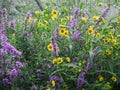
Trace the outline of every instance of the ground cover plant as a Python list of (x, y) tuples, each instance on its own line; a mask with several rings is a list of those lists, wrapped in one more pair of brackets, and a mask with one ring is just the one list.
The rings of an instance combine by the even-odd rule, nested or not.
[(0, 9), (0, 70), (0, 90), (119, 90), (120, 88), (120, 13), (119, 0), (112, 1), (108, 0), (104, 1), (100, 0), (87, 1), (73, 0), (62, 1), (56, 1), (58, 2), (52, 1), (53, 2), (48, 1), (42, 6), (43, 10), (42, 11), (38, 9), (34, 11), (28, 10), (25, 14), (21, 20), (15, 18), (11, 19), (7, 18), (9, 15), (7, 9), (3, 8)]

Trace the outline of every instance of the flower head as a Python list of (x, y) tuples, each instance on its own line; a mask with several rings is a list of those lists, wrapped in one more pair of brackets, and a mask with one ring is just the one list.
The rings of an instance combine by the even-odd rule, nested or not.
[(83, 72), (81, 72), (78, 77), (77, 82), (77, 86), (80, 87), (84, 84), (85, 73)]

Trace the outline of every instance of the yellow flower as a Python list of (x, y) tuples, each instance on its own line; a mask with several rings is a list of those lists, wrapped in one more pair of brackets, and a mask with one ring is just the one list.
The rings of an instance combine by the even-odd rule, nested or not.
[(57, 16), (58, 15), (58, 11), (56, 10), (52, 10), (51, 14), (53, 15), (51, 16)]
[(112, 43), (115, 45), (117, 45), (117, 43), (116, 39), (112, 39)]
[(68, 30), (65, 30), (64, 35), (64, 36), (68, 37), (66, 36), (69, 36), (69, 34)]
[(91, 25), (88, 29), (88, 32), (87, 32), (89, 35), (94, 33), (94, 29)]
[(61, 28), (65, 28), (65, 25), (61, 24), (58, 26)]
[(96, 33), (95, 35), (95, 39), (96, 38), (100, 37), (100, 33)]
[(98, 21), (99, 19), (99, 17), (98, 16), (94, 16), (92, 17), (94, 21)]
[(58, 57), (57, 60), (57, 64), (61, 64), (63, 61), (64, 60), (60, 57)]
[(99, 75), (99, 78), (98, 78), (100, 82), (103, 81), (104, 81), (104, 77), (101, 75)]
[(103, 3), (101, 2), (98, 3), (99, 6), (103, 6)]
[(105, 45), (106, 44), (110, 42), (110, 40), (111, 39), (107, 38), (105, 39), (104, 40)]
[(107, 55), (111, 55), (111, 50), (106, 50), (105, 54)]
[(40, 27), (44, 26), (43, 22), (39, 21), (38, 23), (38, 27)]
[(54, 16), (54, 14), (51, 18), (53, 21), (57, 19), (57, 16)]
[(54, 64), (57, 63), (57, 59), (56, 58), (52, 60), (53, 65)]
[(51, 90), (51, 88), (49, 87), (45, 90)]
[(82, 22), (86, 23), (87, 21), (88, 20), (84, 17), (82, 17)]
[(109, 89), (113, 88), (110, 86), (110, 82), (105, 83), (107, 84), (107, 88)]
[(39, 15), (40, 13), (40, 11), (35, 11), (35, 13), (34, 11), (35, 15)]
[(52, 49), (52, 44), (50, 43), (47, 47), (47, 48), (50, 52)]
[(52, 80), (51, 83), (54, 88), (56, 84), (54, 80)]
[(72, 61), (70, 59), (70, 57), (66, 57), (66, 61), (68, 62)]
[(116, 77), (112, 76), (111, 80), (114, 82), (118, 81), (117, 80)]
[(60, 28), (59, 33), (59, 34), (63, 36), (65, 31), (67, 30), (64, 28)]

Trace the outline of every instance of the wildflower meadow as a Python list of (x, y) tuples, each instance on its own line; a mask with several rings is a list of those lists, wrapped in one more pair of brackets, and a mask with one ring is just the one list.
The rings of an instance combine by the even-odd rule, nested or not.
[[(13, 9), (8, 8), (8, 3), (0, 3), (1, 6), (0, 11), (0, 90), (120, 90), (120, 0), (31, 0), (18, 0), (19, 6), (15, 6), (16, 10), (19, 13), (14, 13)], [(1, 0), (1, 2), (5, 2), (10, 1), (9, 3), (14, 2), (11, 0)], [(20, 3), (26, 3), (22, 5)]]

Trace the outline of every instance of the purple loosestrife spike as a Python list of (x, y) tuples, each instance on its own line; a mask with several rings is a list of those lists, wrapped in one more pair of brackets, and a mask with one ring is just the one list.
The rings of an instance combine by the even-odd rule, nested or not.
[(78, 77), (77, 82), (77, 86), (80, 87), (84, 84), (85, 73), (83, 72), (81, 72)]
[(15, 63), (17, 68), (19, 69), (23, 67), (23, 63), (19, 61), (15, 61), (17, 62)]
[(4, 56), (8, 53), (7, 52), (5, 49), (1, 48), (0, 51), (0, 56)]
[(0, 70), (0, 77), (3, 77), (4, 73), (4, 71), (2, 70)]
[(26, 17), (28, 19), (32, 16), (30, 12), (27, 12)]
[(71, 28), (77, 25), (78, 24), (77, 19), (73, 18), (72, 19), (70, 22), (70, 26)]
[(90, 60), (88, 60), (86, 68), (87, 71), (91, 69), (92, 68), (92, 64), (91, 64)]
[(79, 40), (81, 39), (81, 37), (80, 33), (75, 31), (73, 35), (73, 38)]
[(74, 11), (75, 16), (76, 15), (80, 13), (80, 8), (75, 8)]
[(107, 13), (108, 15), (109, 8), (105, 8), (103, 12), (103, 17), (106, 17)]

